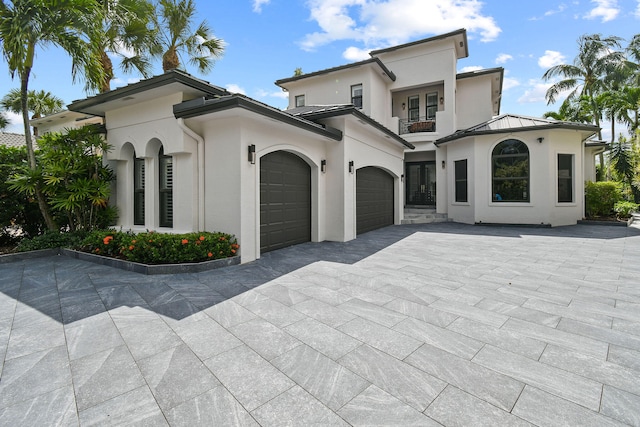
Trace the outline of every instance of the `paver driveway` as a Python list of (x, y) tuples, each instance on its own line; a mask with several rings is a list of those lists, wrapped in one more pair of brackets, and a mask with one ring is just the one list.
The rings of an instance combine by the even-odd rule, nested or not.
[(0, 264), (0, 426), (35, 425), (359, 425), (640, 425), (640, 230), (621, 227), (580, 226), (545, 229), (468, 226), (450, 223), (418, 226), (395, 226), (368, 233), (349, 243), (306, 244), (268, 254), (257, 262), (199, 274), (141, 276), (60, 256)]

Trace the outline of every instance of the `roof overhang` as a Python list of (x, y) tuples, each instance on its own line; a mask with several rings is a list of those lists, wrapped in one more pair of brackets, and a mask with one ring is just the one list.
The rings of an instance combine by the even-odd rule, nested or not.
[(338, 141), (342, 140), (342, 133), (340, 130), (325, 126), (287, 113), (239, 94), (235, 94), (227, 96), (211, 99), (199, 98), (188, 101), (173, 106), (174, 117), (178, 118), (187, 119), (237, 108), (252, 112), (259, 115), (306, 130), (313, 133)]
[(189, 97), (206, 96), (224, 96), (230, 94), (225, 89), (212, 85), (205, 81), (196, 78), (184, 72), (177, 70), (172, 70), (160, 75), (81, 100), (77, 100), (68, 105), (69, 110), (97, 116), (104, 116), (106, 111), (136, 104), (140, 102), (152, 100), (156, 98), (181, 92)]
[(507, 128), (491, 130), (471, 131), (467, 131), (457, 132), (451, 135), (436, 140), (434, 144), (438, 146), (465, 138), (485, 135), (518, 133), (532, 131), (555, 130), (559, 129), (581, 131), (583, 134), (582, 141), (586, 140), (597, 132), (597, 128), (592, 125), (588, 125), (580, 126), (573, 123), (560, 122), (544, 125), (530, 126), (514, 128)]
[(348, 104), (342, 105), (328, 106), (324, 108), (320, 107), (318, 108), (310, 107), (310, 110), (295, 114), (295, 110), (289, 110), (291, 114), (300, 116), (313, 121), (336, 117), (347, 115), (351, 115), (363, 123), (371, 126), (378, 131), (382, 133), (384, 137), (397, 143), (402, 145), (406, 148), (415, 149), (415, 146), (373, 119), (368, 116), (352, 105)]
[(466, 29), (459, 29), (454, 31), (447, 33), (415, 41), (404, 44), (376, 50), (370, 52), (370, 56), (374, 56), (403, 49), (414, 46), (431, 42), (452, 38), (455, 43), (456, 54), (458, 59), (469, 57), (467, 35)]
[(380, 59), (376, 58), (372, 58), (362, 61), (345, 65), (322, 70), (297, 76), (277, 80), (275, 84), (286, 90), (286, 84), (297, 81), (314, 77), (365, 66), (372, 66), (379, 69), (379, 73), (392, 81), (396, 81), (396, 76), (392, 71), (388, 69)]
[(88, 114), (67, 110), (56, 113), (52, 114), (39, 118), (30, 120), (30, 124), (35, 127), (44, 126), (53, 126), (64, 123), (75, 122), (92, 119), (97, 117), (96, 116)]

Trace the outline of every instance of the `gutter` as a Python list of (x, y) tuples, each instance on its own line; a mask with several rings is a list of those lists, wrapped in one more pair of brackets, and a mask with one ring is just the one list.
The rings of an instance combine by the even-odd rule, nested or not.
[(178, 118), (177, 121), (178, 125), (183, 131), (187, 135), (194, 139), (197, 143), (197, 159), (198, 175), (197, 190), (198, 196), (196, 213), (197, 211), (197, 217), (198, 231), (204, 231), (205, 206), (204, 202), (205, 192), (204, 165), (204, 138), (198, 134), (186, 125), (183, 118)]

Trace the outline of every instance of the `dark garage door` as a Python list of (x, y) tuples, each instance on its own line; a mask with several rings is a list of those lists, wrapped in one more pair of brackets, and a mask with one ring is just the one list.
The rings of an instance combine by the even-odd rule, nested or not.
[(392, 176), (380, 168), (372, 167), (367, 167), (356, 170), (356, 232), (359, 234), (379, 228), (394, 224), (394, 180)]
[(284, 151), (277, 151), (261, 157), (260, 162), (260, 249), (261, 253), (296, 244), (311, 241), (311, 178), (309, 165), (298, 156)]

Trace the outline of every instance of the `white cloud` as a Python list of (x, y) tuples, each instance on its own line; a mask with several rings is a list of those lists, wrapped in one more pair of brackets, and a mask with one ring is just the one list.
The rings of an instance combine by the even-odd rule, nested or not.
[(520, 82), (517, 79), (508, 77), (504, 77), (503, 80), (503, 86), (501, 90), (506, 91), (515, 87), (520, 86)]
[(10, 124), (5, 128), (4, 132), (13, 133), (17, 133), (24, 134), (24, 126), (21, 114), (5, 110), (4, 113)]
[(270, 0), (253, 0), (253, 11), (257, 13), (261, 13), (262, 11), (262, 6), (264, 5), (268, 5), (270, 2)]
[(541, 68), (546, 69), (553, 67), (553, 66), (565, 63), (565, 56), (559, 52), (550, 50), (546, 50), (544, 55), (538, 59), (538, 64)]
[(234, 93), (245, 95), (246, 95), (246, 93), (245, 89), (236, 84), (227, 84), (225, 87), (229, 92)]
[(548, 89), (551, 85), (550, 83), (544, 83), (537, 80), (529, 80), (528, 85), (529, 89), (526, 90), (520, 98), (518, 98), (517, 102), (522, 104), (525, 103), (531, 103), (546, 102), (545, 96)]
[(360, 49), (356, 47), (348, 47), (343, 53), (344, 58), (350, 61), (362, 61), (370, 58), (369, 54), (370, 50), (366, 49)]
[(636, 18), (640, 18), (640, 0), (638, 0), (638, 3), (635, 13)]
[(287, 99), (288, 99), (289, 95), (288, 92), (282, 91), (283, 90), (278, 91), (274, 91), (270, 92), (263, 89), (259, 89), (256, 93), (256, 97), (260, 99), (268, 98)]
[(485, 68), (481, 66), (466, 66), (459, 70), (458, 73), (464, 73), (482, 70)]
[(500, 53), (502, 54), (499, 54), (495, 61), (496, 64), (503, 64), (507, 62), (508, 61), (513, 59), (513, 56), (508, 54)]
[(306, 35), (299, 45), (305, 50), (312, 50), (320, 46), (339, 40), (352, 40), (361, 42), (368, 47), (381, 47), (403, 43), (411, 39), (431, 34), (440, 34), (466, 27), (470, 38), (478, 35), (483, 42), (494, 41), (502, 31), (493, 18), (482, 13), (482, 2), (475, 0), (441, 0), (437, 1), (411, 0), (309, 0), (311, 19), (319, 25), (320, 31)]
[(544, 16), (550, 16), (559, 13), (563, 12), (568, 7), (564, 4), (560, 4), (557, 9), (549, 10), (544, 13)]
[(585, 17), (587, 19), (597, 19), (601, 18), (603, 22), (607, 22), (615, 19), (618, 15), (620, 11), (619, 5), (617, 0), (591, 0), (591, 3), (593, 3), (597, 6), (591, 10)]
[(112, 89), (113, 88), (122, 87), (127, 85), (129, 84), (133, 84), (138, 82), (142, 79), (135, 77), (131, 78), (129, 78), (125, 80), (120, 78), (114, 78), (111, 82)]

